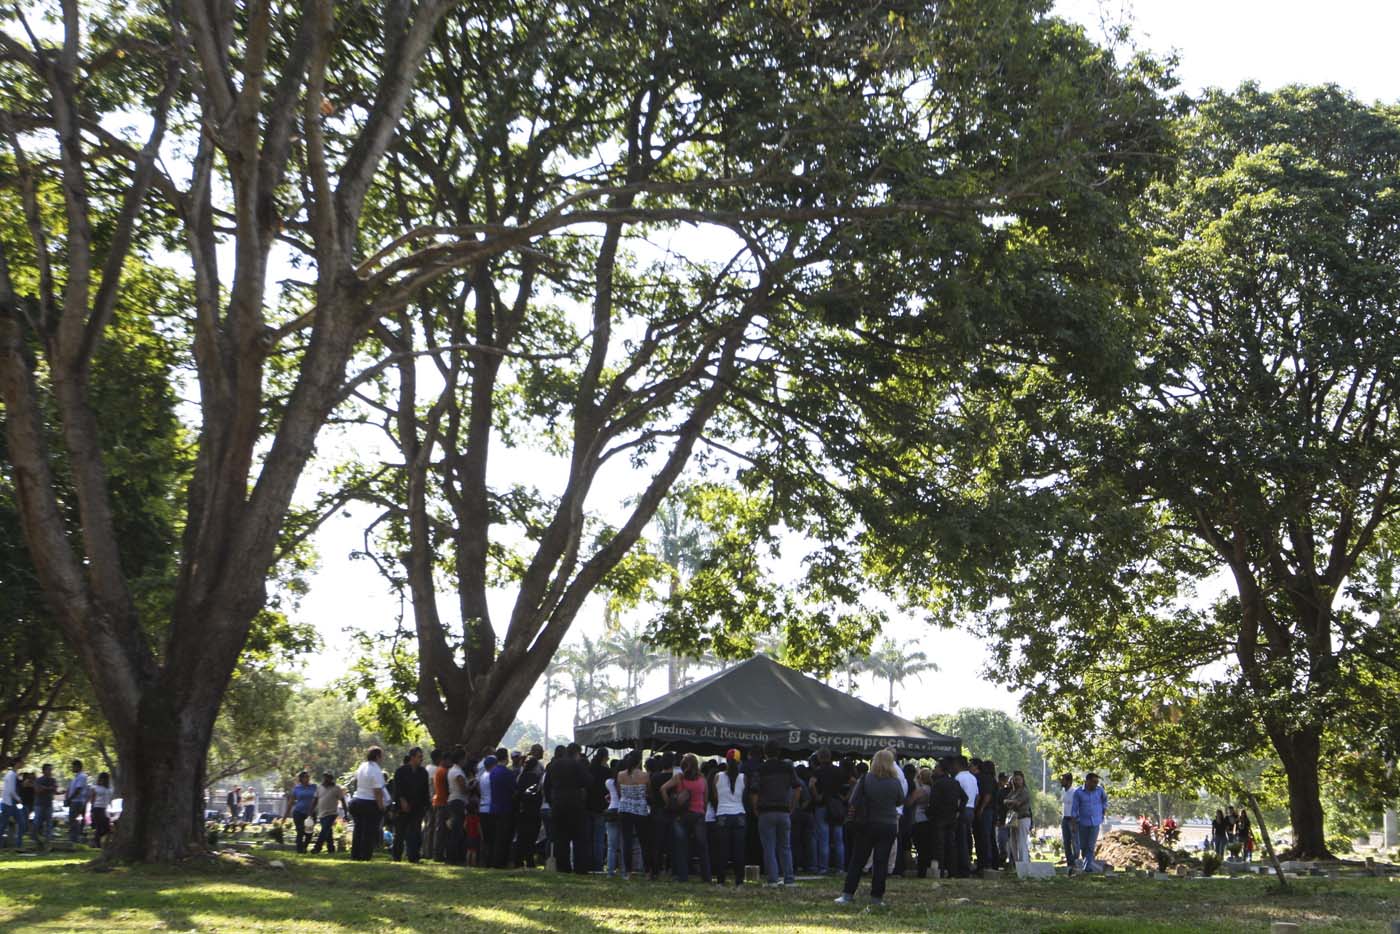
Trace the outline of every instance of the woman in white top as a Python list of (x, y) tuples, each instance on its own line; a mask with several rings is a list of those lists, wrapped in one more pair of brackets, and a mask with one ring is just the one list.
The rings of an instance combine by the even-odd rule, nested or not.
[(714, 807), (716, 818), (715, 839), (716, 857), (714, 861), (716, 882), (724, 884), (727, 862), (732, 865), (735, 885), (743, 885), (746, 838), (746, 815), (744, 801), (746, 786), (745, 777), (739, 770), (739, 749), (730, 749), (726, 755), (725, 769), (713, 775), (710, 784), (710, 802)]
[(110, 834), (111, 827), (108, 812), (112, 798), (109, 773), (103, 772), (98, 775), (95, 783), (91, 789), (91, 824), (93, 828), (95, 845), (100, 849), (104, 838)]
[(351, 858), (355, 860), (368, 861), (381, 837), (380, 829), (383, 813), (387, 806), (387, 796), (386, 785), (381, 765), (382, 749), (373, 745), (367, 752), (366, 760), (357, 771), (355, 791), (350, 806), (353, 828)]
[(651, 827), (650, 818), (650, 809), (647, 799), (649, 775), (641, 766), (641, 753), (634, 749), (624, 758), (621, 770), (617, 772), (614, 780), (619, 796), (617, 801), (618, 819), (622, 839), (623, 877), (627, 878), (629, 871), (642, 871), (643, 866), (637, 855), (637, 849)]
[(623, 842), (619, 815), (620, 793), (615, 774), (620, 764), (615, 759), (611, 764), (613, 774), (604, 781), (607, 799), (604, 817), (607, 855), (606, 860), (607, 877), (612, 878), (616, 877), (620, 869), (623, 880), (629, 879), (629, 875), (623, 850)]

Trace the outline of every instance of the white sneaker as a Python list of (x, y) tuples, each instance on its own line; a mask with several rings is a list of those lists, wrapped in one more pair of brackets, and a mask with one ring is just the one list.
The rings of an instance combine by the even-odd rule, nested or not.
[(844, 905), (853, 904), (854, 900), (850, 895), (844, 893), (835, 899), (834, 898), (834, 903)]

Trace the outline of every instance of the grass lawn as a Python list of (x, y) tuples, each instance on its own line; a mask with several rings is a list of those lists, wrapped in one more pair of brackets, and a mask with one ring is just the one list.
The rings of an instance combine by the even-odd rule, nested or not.
[(750, 885), (740, 889), (558, 875), (541, 870), (505, 872), (465, 869), (432, 864), (352, 863), (345, 859), (277, 854), (288, 866), (282, 870), (227, 866), (177, 871), (139, 867), (93, 873), (84, 858), (5, 855), (0, 858), (0, 931), (49, 932), (342, 932), (547, 931), (714, 932), (843, 931), (1172, 932), (1264, 932), (1275, 919), (1300, 922), (1305, 930), (1387, 932), (1389, 920), (1400, 919), (1400, 883), (1384, 880), (1309, 880), (1298, 883), (1294, 894), (1272, 894), (1263, 879), (1149, 881), (1136, 879), (1060, 878), (1040, 882), (891, 880), (885, 909), (870, 909), (864, 887), (855, 906), (833, 905), (840, 884), (832, 878), (776, 890)]

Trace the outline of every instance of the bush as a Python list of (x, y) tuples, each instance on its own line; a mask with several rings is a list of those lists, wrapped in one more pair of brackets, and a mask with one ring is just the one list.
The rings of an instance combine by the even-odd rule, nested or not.
[(1169, 850), (1163, 849), (1158, 849), (1155, 854), (1155, 858), (1159, 872), (1167, 872), (1172, 862), (1172, 856)]
[(289, 821), (285, 819), (279, 819), (272, 822), (269, 826), (267, 833), (269, 838), (275, 843), (280, 844), (284, 842)]
[(1350, 837), (1343, 835), (1339, 835), (1327, 838), (1325, 842), (1328, 850), (1336, 855), (1348, 854), (1354, 852), (1354, 842)]
[(1207, 851), (1202, 855), (1201, 862), (1203, 875), (1208, 876), (1213, 876), (1220, 867), (1222, 860), (1214, 851)]
[(206, 843), (212, 849), (218, 845), (222, 832), (222, 825), (217, 821), (209, 821), (205, 823), (206, 833)]

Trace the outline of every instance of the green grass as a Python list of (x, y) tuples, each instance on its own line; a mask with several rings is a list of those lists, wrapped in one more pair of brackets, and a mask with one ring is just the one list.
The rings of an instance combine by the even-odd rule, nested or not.
[(1273, 894), (1267, 881), (1257, 879), (1152, 881), (1132, 879), (1064, 878), (1039, 882), (891, 880), (886, 909), (870, 910), (865, 885), (855, 906), (834, 906), (840, 883), (833, 879), (802, 883), (794, 889), (726, 888), (567, 876), (542, 871), (494, 872), (430, 864), (352, 863), (344, 859), (277, 854), (288, 866), (281, 870), (223, 866), (183, 870), (133, 867), (93, 873), (84, 858), (19, 856), (0, 856), (0, 930), (32, 932), (77, 931), (111, 934), (140, 931), (257, 932), (321, 932), (568, 931), (685, 931), (689, 934), (717, 934), (792, 931), (993, 931), (1079, 934), (1267, 931), (1270, 920), (1299, 921), (1305, 930), (1385, 931), (1390, 920), (1400, 918), (1400, 883), (1383, 880), (1304, 880), (1293, 894)]

